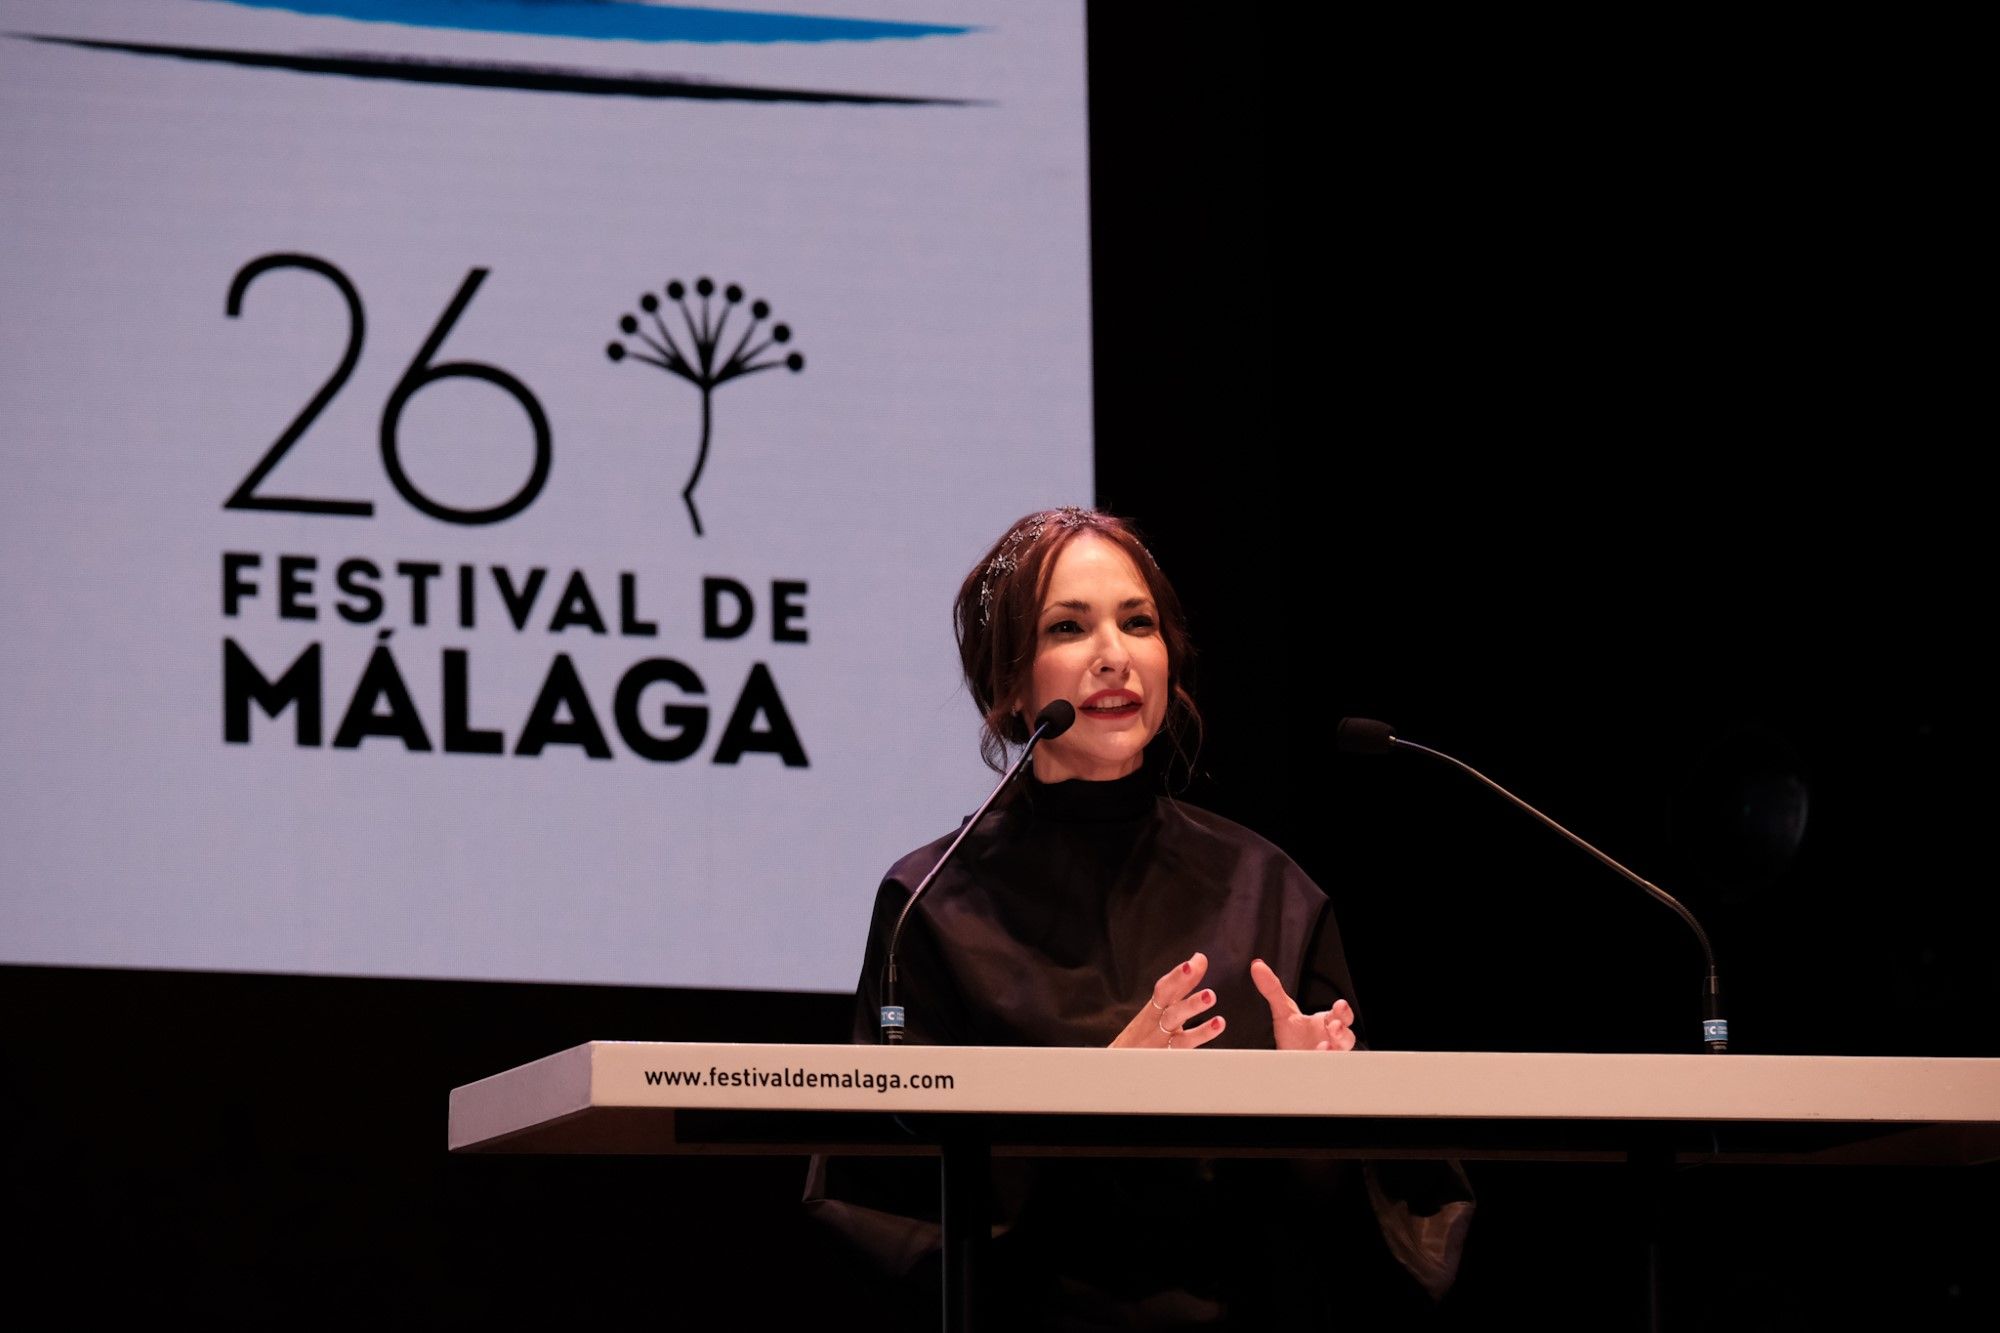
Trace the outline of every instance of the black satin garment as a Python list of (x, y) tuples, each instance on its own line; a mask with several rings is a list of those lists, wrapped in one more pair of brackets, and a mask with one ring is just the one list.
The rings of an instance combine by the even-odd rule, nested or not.
[[(1105, 1047), (1147, 1005), (1158, 978), (1199, 950), (1210, 958), (1205, 978), (1228, 1025), (1210, 1047), (1272, 1048), (1271, 1010), (1248, 977), (1251, 959), (1264, 958), (1309, 1013), (1355, 997), (1327, 896), (1275, 846), (1232, 822), (1166, 797), (1160, 772), (1149, 767), (1114, 782), (1020, 783), (1006, 808), (988, 813), (913, 910), (898, 947), (899, 991), (911, 1044)], [(1270, 1161), (996, 1160), (992, 1290), (1012, 1303), (996, 1327), (1327, 1328), (1337, 1283), (1295, 1276), (1326, 1271), (1326, 1254), (1358, 1251), (1329, 1237), (1373, 1228), (1345, 1164)], [(925, 1162), (817, 1160), (807, 1192), (812, 1211), (880, 1270), (936, 1280), (936, 1166)], [(888, 936), (912, 891), (950, 844), (947, 835), (901, 859), (879, 889), (854, 1011), (854, 1041), (875, 1044)]]
[[(1158, 772), (1146, 768), (1112, 782), (1022, 783), (1008, 808), (987, 815), (914, 909), (899, 946), (898, 1000), (906, 1007), (909, 1042), (954, 1045), (1105, 1046), (1147, 1005), (1160, 976), (1200, 950), (1210, 962), (1202, 985), (1214, 989), (1227, 1028), (1209, 1046), (1269, 1049), (1273, 1043), (1269, 1008), (1248, 976), (1252, 958), (1265, 959), (1303, 1008), (1312, 1013), (1355, 995), (1326, 895), (1275, 846), (1228, 820), (1164, 797)], [(875, 1042), (888, 935), (910, 894), (952, 840), (949, 835), (907, 855), (892, 868), (879, 890), (857, 997), (854, 1040)]]

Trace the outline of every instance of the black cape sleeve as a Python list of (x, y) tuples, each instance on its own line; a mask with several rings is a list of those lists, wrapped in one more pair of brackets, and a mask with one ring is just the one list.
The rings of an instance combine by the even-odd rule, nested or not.
[[(898, 993), (911, 1045), (1107, 1044), (1146, 1000), (1154, 977), (1196, 947), (1208, 952), (1227, 1046), (1271, 1046), (1268, 1006), (1248, 980), (1249, 959), (1263, 956), (1309, 1013), (1345, 999), (1356, 1008), (1356, 1039), (1366, 1036), (1337, 921), (1327, 897), (1287, 856), (1253, 834), (1206, 812), (1164, 801), (1133, 821), (1023, 824), (1039, 812), (1015, 811), (978, 832), (910, 914), (898, 947)], [(1143, 1158), (1108, 1161), (996, 1159), (991, 1289), (1003, 1289), (1033, 1316), (1083, 1310), (1197, 1325), (1222, 1312), (1251, 1326), (1325, 1326), (1369, 1278), (1386, 1291), (1392, 1256), (1434, 1294), (1451, 1281), (1471, 1204), (1456, 1169), (1412, 1162), (1366, 1182), (1349, 1163)], [(805, 1196), (808, 1210), (875, 1271), (934, 1283), (940, 1242), (937, 1165), (931, 1158), (814, 1159)], [(903, 858), (878, 887), (856, 994), (851, 1039), (876, 1044), (888, 938), (915, 885), (944, 849), (944, 838)], [(1345, 1254), (1353, 1269), (1314, 1284), (1273, 1280), (1277, 1274), (1319, 1271), (1313, 1256)], [(1216, 1262), (1190, 1266), (1188, 1245), (1159, 1245), (1159, 1236), (1205, 1237)]]

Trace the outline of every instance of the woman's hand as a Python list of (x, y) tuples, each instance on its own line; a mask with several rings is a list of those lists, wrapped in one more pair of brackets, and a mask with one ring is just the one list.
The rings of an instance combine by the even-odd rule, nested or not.
[(1274, 971), (1259, 958), (1251, 963), (1251, 979), (1271, 1007), (1275, 1045), (1280, 1050), (1348, 1051), (1354, 1047), (1356, 1039), (1352, 1030), (1353, 1011), (1346, 1000), (1338, 1000), (1330, 1009), (1314, 1014), (1304, 1014), (1285, 990)]
[(1219, 1014), (1188, 1028), (1189, 1021), (1212, 1007), (1216, 999), (1213, 990), (1198, 989), (1209, 965), (1204, 954), (1197, 952), (1156, 981), (1150, 1001), (1133, 1018), (1110, 1046), (1114, 1049), (1193, 1049), (1211, 1040), (1224, 1030), (1225, 1021)]

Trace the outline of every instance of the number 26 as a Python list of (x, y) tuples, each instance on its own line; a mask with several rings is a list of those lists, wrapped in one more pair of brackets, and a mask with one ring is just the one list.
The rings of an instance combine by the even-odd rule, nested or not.
[[(380, 426), (380, 448), (385, 471), (398, 492), (415, 508), (441, 521), (469, 525), (490, 524), (510, 518), (530, 505), (547, 482), (552, 456), (550, 425), (538, 400), (521, 380), (496, 366), (471, 361), (431, 362), (489, 272), (483, 267), (470, 268), (462, 284), (384, 403)], [(399, 453), (398, 429), (404, 407), (415, 394), (432, 383), (454, 377), (488, 382), (514, 398), (525, 412), (534, 435), (535, 457), (531, 475), (520, 489), (502, 503), (481, 510), (449, 506), (421, 490), (403, 468)], [(349, 311), (349, 340), (339, 365), (224, 502), (223, 508), (367, 517), (375, 511), (372, 501), (271, 495), (257, 489), (346, 383), (358, 363), (365, 334), (365, 317), (360, 295), (346, 275), (329, 262), (307, 254), (274, 253), (253, 260), (237, 272), (229, 288), (225, 313), (231, 318), (240, 317), (246, 290), (260, 275), (276, 269), (298, 268), (323, 276), (341, 295)]]

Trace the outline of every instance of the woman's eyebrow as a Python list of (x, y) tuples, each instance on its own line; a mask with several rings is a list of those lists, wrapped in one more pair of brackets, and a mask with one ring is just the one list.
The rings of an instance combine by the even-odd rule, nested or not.
[[(1092, 610), (1092, 604), (1082, 599), (1069, 599), (1049, 603), (1044, 609), (1044, 614), (1057, 610), (1084, 612)], [(1138, 596), (1126, 599), (1118, 604), (1117, 610), (1125, 610), (1151, 605), (1153, 599), (1149, 596)]]

